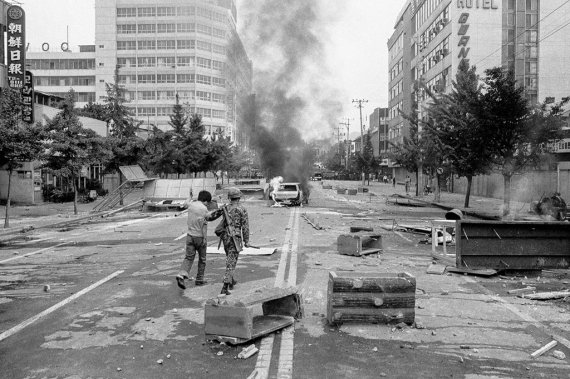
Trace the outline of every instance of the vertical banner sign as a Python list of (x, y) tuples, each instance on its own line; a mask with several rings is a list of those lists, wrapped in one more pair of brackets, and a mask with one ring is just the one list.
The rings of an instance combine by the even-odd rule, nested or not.
[(30, 124), (34, 122), (34, 97), (33, 76), (31, 72), (26, 70), (24, 80), (24, 84), (21, 91), (22, 105), (22, 120)]
[(7, 65), (8, 83), (9, 87), (15, 89), (20, 89), (24, 86), (25, 63), (25, 17), (24, 10), (18, 6), (10, 6), (7, 11), (7, 49), (8, 67)]

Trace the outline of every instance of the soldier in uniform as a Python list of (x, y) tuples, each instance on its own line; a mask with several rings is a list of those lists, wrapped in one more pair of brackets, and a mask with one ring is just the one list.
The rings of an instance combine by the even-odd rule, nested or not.
[[(249, 225), (248, 214), (246, 210), (240, 202), (242, 194), (240, 190), (232, 186), (228, 191), (228, 197), (231, 203), (226, 206), (228, 219), (224, 218), (216, 228), (216, 235), (219, 236), (223, 244), (226, 255), (226, 270), (223, 279), (223, 287), (220, 294), (229, 295), (233, 287), (237, 282), (234, 278), (234, 273), (240, 251), (242, 250), (242, 246), (249, 247)], [(229, 234), (232, 230), (234, 235)], [(227, 223), (231, 224), (229, 229)]]

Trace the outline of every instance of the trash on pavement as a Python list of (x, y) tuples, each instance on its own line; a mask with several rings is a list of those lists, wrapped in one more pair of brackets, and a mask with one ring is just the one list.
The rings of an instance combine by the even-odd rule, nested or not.
[(534, 358), (538, 357), (542, 355), (550, 350), (555, 347), (558, 343), (558, 342), (554, 340), (549, 343), (532, 353), (531, 352), (531, 357)]

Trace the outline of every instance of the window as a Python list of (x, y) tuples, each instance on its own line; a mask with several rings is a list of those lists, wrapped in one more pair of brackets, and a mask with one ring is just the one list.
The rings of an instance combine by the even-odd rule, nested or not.
[(182, 7), (178, 7), (177, 12), (178, 12), (178, 16), (191, 16), (195, 15), (195, 7), (193, 6), (180, 6)]
[(190, 57), (181, 56), (177, 57), (177, 66), (182, 67), (190, 67), (194, 66), (194, 57)]
[(213, 12), (212, 16), (214, 21), (224, 23), (226, 19), (225, 18), (224, 14), (216, 12)]
[(157, 113), (156, 111), (157, 116), (168, 116), (172, 114), (173, 110), (173, 108), (171, 107), (157, 107), (156, 109)]
[(508, 42), (513, 43), (515, 40), (515, 30), (513, 29), (508, 29), (507, 32), (507, 38)]
[(145, 84), (154, 83), (156, 82), (156, 78), (154, 74), (139, 74), (137, 78), (138, 80), (136, 81), (140, 84)]
[(514, 10), (515, 8), (515, 4), (516, 0), (508, 0), (507, 7), (508, 10)]
[(138, 24), (138, 32), (142, 34), (151, 33), (155, 33), (156, 31), (156, 25), (154, 24)]
[(536, 14), (526, 14), (526, 26), (527, 28), (536, 27), (536, 26), (538, 19), (538, 15)]
[(178, 33), (185, 33), (194, 32), (195, 30), (195, 24), (193, 23), (178, 23), (177, 25), (177, 29)]
[(514, 26), (515, 24), (515, 14), (513, 13), (508, 13), (507, 16), (507, 25), (510, 26)]
[(212, 97), (211, 101), (214, 102), (221, 103), (225, 103), (224, 99), (224, 95), (215, 93), (212, 93)]
[(211, 77), (203, 75), (197, 74), (196, 77), (196, 83), (201, 84), (211, 85)]
[(196, 58), (196, 63), (197, 67), (208, 68), (208, 69), (211, 68), (211, 60), (199, 57)]
[(212, 77), (212, 85), (220, 87), (225, 87), (225, 79), (222, 78)]
[(136, 41), (117, 41), (117, 50), (136, 50)]
[(538, 58), (538, 50), (537, 46), (526, 46), (525, 51), (525, 57), (528, 58)]
[(139, 40), (138, 43), (138, 50), (152, 50), (156, 49), (156, 41), (154, 40)]
[(195, 113), (196, 113), (202, 116), (202, 117), (206, 117), (210, 118), (211, 116), (211, 109), (208, 109), (197, 107)]
[(507, 57), (510, 58), (514, 58), (515, 54), (515, 46), (511, 44), (507, 46)]
[(536, 11), (538, 8), (538, 0), (526, 0), (526, 10), (529, 11)]
[(177, 74), (177, 83), (194, 83), (194, 74)]
[(212, 19), (212, 12), (211, 10), (200, 7), (197, 7), (197, 14), (200, 18), (201, 17), (208, 19)]
[(136, 67), (136, 58), (132, 57), (127, 57), (125, 58), (117, 58), (117, 66), (122, 67)]
[(140, 7), (142, 8), (138, 8), (138, 17), (152, 17), (156, 16), (156, 8), (154, 7)]
[(117, 27), (117, 34), (135, 34), (136, 32), (136, 24), (118, 24)]
[(157, 83), (175, 83), (175, 75), (173, 74), (157, 74)]
[(141, 100), (156, 100), (156, 92), (154, 91), (139, 91), (138, 94), (138, 99)]
[(212, 33), (213, 36), (217, 38), (220, 38), (225, 39), (226, 34), (225, 30), (216, 28), (213, 28)]
[(117, 16), (118, 18), (127, 17), (136, 17), (136, 8), (117, 8)]
[(209, 53), (212, 49), (212, 44), (207, 42), (198, 40), (196, 43), (196, 48), (199, 50), (208, 51)]
[(157, 43), (157, 49), (160, 50), (172, 50), (176, 48), (175, 44), (175, 40), (158, 40)]
[(527, 30), (526, 33), (526, 42), (529, 43), (537, 43), (538, 39), (538, 31), (536, 30)]
[(536, 75), (537, 73), (537, 62), (525, 62), (525, 75)]
[(176, 8), (174, 7), (158, 7), (157, 10), (157, 15), (160, 17), (175, 16), (176, 14)]
[(197, 31), (198, 33), (208, 35), (212, 35), (212, 28), (208, 26), (200, 24), (197, 24)]
[[(178, 93), (180, 101), (181, 100), (193, 100), (194, 98), (194, 91), (179, 91)], [(193, 113), (192, 111), (191, 113)]]
[(140, 67), (156, 67), (156, 58), (154, 57), (138, 57), (137, 60), (137, 66)]
[[(175, 91), (157, 91), (157, 99), (160, 100), (171, 100), (175, 99)], [(158, 75), (159, 77), (161, 76), (159, 75)]]
[(136, 75), (118, 75), (118, 80), (120, 84), (131, 84), (136, 82)]
[(212, 68), (215, 70), (219, 71), (223, 71), (223, 62), (218, 61), (214, 60), (212, 62)]
[(124, 93), (125, 99), (126, 101), (130, 101), (135, 99), (136, 93), (137, 92), (131, 91), (125, 91)]
[(224, 119), (225, 117), (225, 111), (221, 110), (212, 110), (212, 118)]
[(206, 101), (210, 101), (211, 97), (211, 95), (209, 92), (201, 91), (196, 91), (196, 99)]
[(155, 114), (156, 112), (154, 107), (137, 107), (138, 115), (139, 116), (155, 116)]
[(193, 40), (178, 40), (177, 43), (177, 49), (194, 49), (195, 47), (195, 41)]
[(537, 89), (538, 85), (538, 80), (536, 76), (532, 76), (530, 77), (525, 77), (525, 83), (526, 89), (535, 90)]
[(157, 32), (160, 33), (174, 33), (176, 30), (176, 25), (173, 23), (162, 23), (157, 24)]
[(226, 50), (224, 46), (219, 45), (215, 44), (213, 44), (213, 52), (219, 54), (225, 55), (226, 54)]
[(160, 67), (174, 67), (175, 65), (175, 57), (158, 57), (157, 60), (157, 66)]

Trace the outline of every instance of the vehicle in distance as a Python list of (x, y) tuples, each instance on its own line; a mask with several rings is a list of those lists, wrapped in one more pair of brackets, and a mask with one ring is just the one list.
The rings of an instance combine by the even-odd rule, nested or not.
[(272, 196), (273, 200), (277, 203), (281, 203), (284, 205), (301, 205), (303, 197), (303, 193), (300, 187), (300, 183), (280, 183), (279, 187), (273, 192)]
[(323, 179), (323, 175), (320, 173), (315, 173), (310, 179), (313, 181), (321, 181)]

